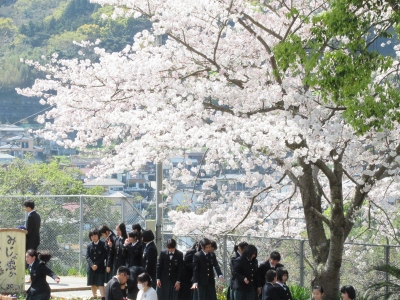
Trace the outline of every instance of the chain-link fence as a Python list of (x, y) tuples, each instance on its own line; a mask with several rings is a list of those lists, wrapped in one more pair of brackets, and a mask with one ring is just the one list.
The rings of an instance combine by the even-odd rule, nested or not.
[[(86, 246), (90, 241), (87, 235), (91, 229), (98, 228), (103, 225), (106, 225), (113, 229), (121, 222), (126, 223), (129, 230), (132, 224), (139, 223), (143, 228), (145, 225), (144, 218), (141, 216), (139, 204), (134, 202), (133, 198), (118, 198), (81, 195), (83, 196), (30, 196), (29, 199), (35, 201), (35, 210), (41, 215), (41, 223), (40, 234), (41, 242), (38, 250), (49, 250), (52, 254), (52, 258), (50, 262), (51, 267), (58, 275), (74, 275), (85, 274), (86, 266), (86, 261), (84, 257), (86, 250)], [(0, 228), (15, 228), (20, 225), (24, 226), (26, 221), (27, 215), (24, 209), (23, 204), (28, 197), (4, 196), (0, 196)]]
[[(36, 205), (35, 209), (41, 216), (42, 222), (40, 234), (42, 239), (38, 250), (48, 250), (54, 255), (50, 262), (52, 270), (61, 275), (85, 275), (86, 261), (84, 257), (86, 250), (86, 245), (91, 242), (88, 237), (89, 230), (105, 225), (113, 229), (120, 223), (124, 221), (129, 231), (132, 224), (138, 223), (145, 228), (145, 219), (141, 213), (144, 205), (133, 198), (92, 196), (84, 195), (80, 196), (29, 196), (29, 199), (34, 200)], [(309, 286), (313, 277), (313, 271), (311, 251), (307, 240), (287, 239), (274, 239), (265, 237), (227, 235), (215, 237), (218, 247), (216, 253), (225, 276), (228, 280), (231, 274), (230, 263), (234, 245), (244, 241), (255, 245), (258, 249), (258, 259), (260, 263), (266, 260), (272, 251), (279, 251), (282, 256), (282, 262), (290, 273), (290, 282), (305, 286)], [(346, 243), (341, 271), (341, 283), (346, 284), (351, 284), (361, 289), (373, 282), (389, 280), (385, 273), (370, 270), (373, 266), (385, 263), (400, 267), (400, 246), (357, 244)], [(0, 228), (15, 228), (19, 225), (24, 225), (27, 215), (22, 204), (28, 197), (6, 196), (0, 196)], [(175, 236), (180, 250), (186, 251), (196, 241), (202, 236)], [(171, 232), (163, 231), (163, 242), (174, 236)]]
[[(228, 279), (231, 273), (230, 266), (230, 259), (233, 254), (234, 245), (239, 243), (245, 241), (256, 246), (258, 250), (258, 259), (259, 263), (266, 261), (272, 251), (279, 251), (282, 257), (281, 262), (289, 272), (289, 283), (304, 286), (310, 286), (313, 278), (313, 261), (310, 247), (307, 240), (301, 239), (280, 239), (264, 237), (248, 236), (227, 235), (216, 238), (218, 248), (216, 252), (221, 268)], [(346, 243), (344, 249), (343, 263), (341, 269), (341, 283), (353, 285), (360, 291), (364, 289), (372, 283), (391, 279), (385, 273), (372, 270), (372, 267), (383, 264), (389, 264), (400, 267), (400, 246)], [(191, 247), (201, 236), (178, 236), (177, 241), (180, 248), (184, 250)]]

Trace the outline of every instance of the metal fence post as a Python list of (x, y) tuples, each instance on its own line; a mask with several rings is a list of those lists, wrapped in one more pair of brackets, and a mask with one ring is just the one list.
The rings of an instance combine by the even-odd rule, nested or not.
[(163, 245), (162, 240), (162, 215), (163, 211), (160, 205), (162, 202), (162, 193), (163, 169), (163, 165), (160, 161), (156, 166), (156, 220), (156, 231), (155, 235), (156, 239), (156, 245), (158, 252), (161, 251)]
[(121, 220), (122, 218), (121, 222), (124, 223), (125, 223), (125, 208), (124, 210), (125, 204), (125, 200), (128, 200), (124, 197), (122, 197), (120, 198), (121, 206)]
[[(387, 245), (384, 246), (385, 250), (385, 264), (388, 265), (390, 264), (390, 248), (389, 241), (387, 238)], [(387, 284), (389, 281), (389, 273), (387, 272), (385, 272), (385, 280)], [(389, 292), (389, 287), (390, 286), (386, 285), (385, 290), (386, 294), (390, 293)]]
[(223, 275), (226, 279), (227, 277), (227, 235), (224, 235), (223, 242)]
[(300, 267), (299, 265), (300, 273), (300, 283), (299, 283), (302, 288), (304, 285), (304, 244), (305, 240), (300, 240), (300, 252), (299, 256), (300, 260)]
[(80, 195), (80, 220), (79, 237), (79, 269), (82, 265), (83, 245), (83, 207), (83, 202), (82, 195)]

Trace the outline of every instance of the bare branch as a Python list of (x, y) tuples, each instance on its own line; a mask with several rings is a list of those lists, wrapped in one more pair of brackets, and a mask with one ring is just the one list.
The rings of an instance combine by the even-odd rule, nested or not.
[(325, 216), (318, 211), (313, 207), (311, 205), (310, 210), (313, 214), (319, 218), (326, 224), (330, 227), (328, 228), (332, 228), (332, 222)]

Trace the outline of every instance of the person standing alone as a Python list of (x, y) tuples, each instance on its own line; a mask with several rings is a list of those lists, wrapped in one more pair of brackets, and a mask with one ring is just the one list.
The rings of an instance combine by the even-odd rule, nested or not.
[(26, 200), (24, 203), (25, 210), (28, 214), (28, 216), (26, 222), (26, 226), (25, 226), (27, 231), (26, 238), (26, 250), (33, 249), (33, 250), (37, 250), (39, 246), (40, 242), (40, 237), (39, 233), (41, 224), (41, 219), (39, 214), (34, 210), (35, 206), (35, 205), (34, 201), (30, 200)]

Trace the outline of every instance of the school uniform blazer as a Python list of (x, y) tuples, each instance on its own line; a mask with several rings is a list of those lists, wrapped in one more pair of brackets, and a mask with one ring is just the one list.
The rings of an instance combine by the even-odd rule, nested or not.
[(276, 283), (275, 286), (277, 290), (278, 299), (281, 300), (291, 300), (293, 299), (289, 288), (288, 286), (284, 285), (283, 286), (278, 283)]
[(168, 250), (161, 251), (157, 264), (156, 270), (157, 276), (156, 274), (157, 279), (161, 280), (161, 283), (171, 281), (174, 283), (178, 281), (180, 282), (182, 281), (184, 268), (183, 267), (183, 253), (175, 248), (175, 250), (171, 260)]
[(151, 242), (146, 244), (145, 248), (144, 249), (142, 261), (142, 265), (145, 270), (145, 272), (149, 274), (153, 281), (153, 285), (157, 284), (156, 283), (156, 272), (157, 258), (158, 254), (156, 246), (154, 242), (153, 241)]
[(115, 241), (115, 245), (113, 242), (113, 265), (112, 269), (113, 275), (116, 275), (117, 271), (120, 266), (125, 266), (126, 264), (125, 256), (123, 254), (124, 239), (122, 237), (118, 236), (116, 236)]
[(233, 283), (234, 279), (233, 272), (233, 264), (234, 260), (240, 257), (240, 255), (236, 250), (235, 253), (231, 256), (230, 265), (231, 272), (230, 287), (233, 288)]
[(41, 219), (39, 214), (35, 211), (31, 211), (28, 215), (26, 223), (26, 230), (28, 231), (26, 235), (26, 250), (31, 249), (35, 249), (36, 251), (40, 243), (40, 234), (39, 234), (41, 223)]
[(112, 268), (114, 259), (115, 246), (117, 237), (113, 232), (108, 237), (112, 243), (112, 247), (108, 246), (108, 244), (106, 240), (105, 245), (107, 253), (107, 258), (106, 267), (108, 267)]
[(44, 299), (40, 297), (40, 295), (45, 298), (46, 294), (50, 300), (50, 289), (49, 285), (46, 280), (46, 276), (49, 276), (55, 279), (59, 277), (50, 269), (46, 265), (46, 264), (38, 259), (35, 259), (30, 268), (29, 268), (31, 280), (31, 285), (27, 291), (28, 294), (32, 296), (31, 300), (36, 298), (40, 299)]
[[(87, 265), (87, 272), (91, 272), (89, 271), (96, 272), (104, 272), (105, 268), (105, 261), (107, 258), (106, 250), (105, 246), (105, 242), (101, 241), (100, 240), (96, 246), (93, 241), (91, 243), (87, 245), (86, 257)], [(93, 271), (91, 267), (96, 264), (98, 268), (94, 271)]]
[(211, 255), (207, 258), (202, 250), (201, 250), (194, 254), (193, 259), (193, 265), (194, 265), (192, 281), (193, 283), (197, 283), (200, 285), (214, 284), (215, 282), (214, 277), (214, 273), (213, 268), (215, 268), (218, 276), (223, 276), (217, 261), (215, 255)]
[[(249, 260), (246, 256), (241, 256), (233, 261), (233, 275), (234, 279), (233, 288), (234, 290), (249, 291), (252, 289), (256, 289), (257, 285), (257, 279), (258, 263), (257, 259)], [(249, 281), (248, 285), (243, 281), (246, 277)]]
[(258, 281), (257, 287), (262, 287), (265, 285), (266, 281), (266, 274), (268, 270), (275, 270), (280, 267), (284, 267), (285, 266), (279, 263), (274, 267), (271, 267), (269, 260), (268, 260), (263, 263), (260, 264), (258, 268), (258, 278), (257, 283)]
[(126, 245), (123, 246), (123, 257), (124, 255), (126, 261), (126, 265), (129, 267), (136, 266), (142, 266), (143, 246), (139, 241), (134, 245), (130, 244)]
[(277, 289), (272, 283), (268, 282), (264, 285), (262, 292), (262, 300), (279, 300), (278, 296)]
[(191, 282), (193, 275), (194, 264), (193, 263), (193, 257), (196, 252), (197, 252), (196, 249), (189, 249), (186, 253), (184, 257), (184, 281)]
[(112, 277), (112, 278), (107, 284), (105, 290), (105, 299), (108, 300), (123, 300), (124, 296), (119, 282), (117, 278), (116, 277)]

